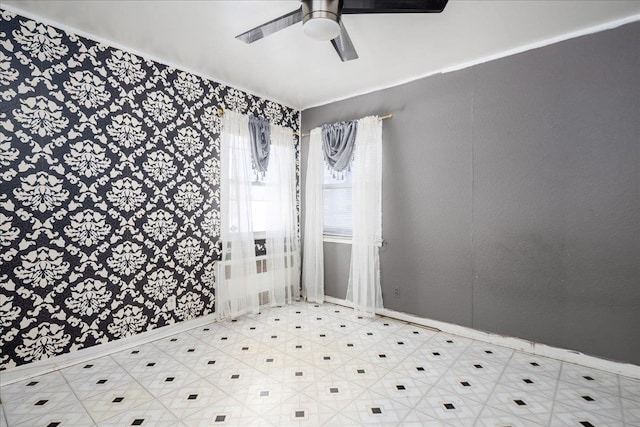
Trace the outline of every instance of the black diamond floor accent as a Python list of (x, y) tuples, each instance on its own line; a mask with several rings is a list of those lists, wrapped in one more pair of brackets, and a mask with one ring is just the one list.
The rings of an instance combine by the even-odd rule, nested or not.
[(445, 403), (444, 406), (447, 410), (450, 410), (455, 409), (455, 406), (451, 403)]
[(396, 389), (399, 390), (406, 390), (406, 387), (403, 385), (396, 385)]
[(123, 401), (124, 399), (124, 397), (117, 397), (112, 400), (113, 403), (119, 403)]
[(27, 384), (25, 385), (28, 386), (33, 386), (39, 383), (38, 381), (32, 381)]
[(301, 329), (301, 326), (297, 325), (296, 327), (295, 325), (295, 329)]
[(256, 327), (251, 327), (248, 329), (252, 330), (256, 330)]
[(242, 347), (241, 349), (242, 351), (246, 351), (249, 350), (249, 347)]
[(442, 355), (438, 352), (433, 352), (432, 354), (435, 356), (439, 356)]
[(206, 363), (209, 365), (212, 365), (216, 363), (216, 361), (214, 360), (210, 360)]
[(540, 366), (537, 362), (530, 362), (530, 365), (535, 366), (535, 367)]
[(207, 328), (203, 328), (203, 331), (208, 331), (211, 329)]
[(339, 391), (340, 390), (336, 387), (332, 387), (329, 389), (330, 393), (338, 393)]
[(425, 368), (423, 367), (416, 367), (416, 370), (419, 371), (425, 371)]
[(460, 384), (465, 387), (469, 387), (471, 384), (469, 382), (465, 381), (461, 382)]
[(527, 404), (523, 400), (517, 399), (518, 400), (514, 400), (514, 404), (515, 403), (519, 406), (526, 406)]
[(275, 360), (272, 358), (267, 358), (266, 361), (267, 363), (271, 363)]
[(453, 343), (455, 341), (451, 340), (448, 340), (445, 342), (449, 343)]
[(277, 339), (279, 337), (277, 335), (273, 335), (269, 338), (273, 339)]
[(240, 375), (238, 374), (232, 374), (230, 378), (233, 379), (239, 379), (240, 377)]
[(221, 340), (228, 340), (228, 337), (221, 337)]
[(400, 341), (396, 343), (399, 345), (404, 345), (404, 342)]
[(265, 391), (260, 391), (260, 394), (258, 394), (262, 397), (266, 397), (269, 396), (270, 392), (267, 390), (263, 390)]
[(325, 356), (324, 355), (323, 360), (331, 360), (331, 357), (329, 356)]
[(135, 426), (142, 425), (144, 421), (144, 419), (135, 419), (132, 423), (131, 425)]
[(35, 406), (41, 406), (45, 405), (48, 401), (49, 400), (41, 400), (37, 401), (34, 405)]
[(165, 382), (171, 382), (175, 380), (175, 377), (167, 377), (165, 380)]
[(150, 367), (156, 366), (154, 365), (157, 363), (152, 362), (150, 363), (149, 363), (145, 366)]
[(478, 369), (483, 369), (483, 366), (479, 364), (475, 364), (474, 367)]
[(382, 414), (382, 412), (381, 408), (377, 407), (372, 407), (371, 410), (372, 413), (375, 414)]
[(523, 379), (523, 383), (524, 382), (528, 384), (531, 384), (535, 382), (533, 381), (532, 380), (527, 378), (528, 379)]
[(97, 381), (96, 384), (103, 384), (107, 382), (109, 380), (105, 379), (101, 379)]
[(323, 320), (321, 319), (323, 318), (320, 317), (316, 318), (316, 320)]
[(299, 377), (303, 376), (303, 372), (299, 371), (297, 371), (296, 373), (295, 371), (295, 376)]
[(193, 400), (197, 399), (198, 395), (196, 394), (190, 394), (187, 399), (189, 400)]
[(304, 418), (305, 414), (305, 411), (301, 410), (296, 410), (295, 413), (295, 418)]
[(342, 324), (340, 326), (341, 328), (345, 328), (347, 326)]
[(170, 341), (173, 342), (177, 341), (179, 339), (175, 338), (171, 338)]
[(581, 421), (580, 424), (585, 427), (594, 427), (596, 426), (588, 421)]
[(195, 349), (193, 348), (191, 348), (186, 351), (188, 352), (195, 352)]
[(295, 347), (296, 349), (300, 349), (304, 347), (301, 345), (296, 345)]
[(383, 326), (389, 326), (389, 324), (387, 323), (383, 323)]
[(58, 422), (52, 422), (48, 424), (47, 427), (57, 427), (62, 423)]
[(357, 372), (359, 374), (364, 374), (365, 372), (365, 370), (363, 369), (358, 369)]
[(369, 336), (372, 336), (374, 334), (371, 332), (367, 332), (368, 337)]
[(595, 400), (595, 399), (590, 396), (586, 395), (584, 396), (580, 396), (586, 401), (587, 401), (591, 402)]
[(320, 334), (319, 336), (324, 338), (325, 337), (327, 336), (324, 334)]
[(346, 343), (347, 347), (351, 347), (355, 346), (351, 343), (347, 343), (347, 345)]
[(588, 381), (595, 381), (593, 380), (595, 379), (590, 376), (583, 376), (584, 379)]
[(224, 422), (226, 418), (226, 415), (217, 415), (214, 421), (215, 422)]
[(419, 334), (419, 331), (412, 331), (414, 335), (415, 334)]
[(88, 369), (93, 367), (95, 365), (89, 364), (88, 364), (84, 366), (84, 369)]
[(488, 354), (492, 354), (494, 353), (490, 350), (485, 350), (485, 353)]
[(135, 350), (130, 353), (132, 354), (138, 354), (139, 352), (139, 350)]
[(277, 318), (273, 320), (277, 321), (281, 321), (280, 320), (279, 318)]
[(386, 354), (379, 354), (378, 357), (381, 358), (385, 358), (387, 357)]

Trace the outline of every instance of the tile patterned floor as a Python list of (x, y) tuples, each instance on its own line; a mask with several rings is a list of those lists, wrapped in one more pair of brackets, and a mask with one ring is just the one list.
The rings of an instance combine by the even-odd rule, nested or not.
[(359, 318), (349, 309), (330, 304), (318, 305), (299, 303), (286, 307), (269, 309), (231, 322), (213, 323), (145, 345), (1, 388), (0, 425), (14, 426), (300, 426), (577, 426), (640, 426), (640, 381), (435, 331), (387, 318)]

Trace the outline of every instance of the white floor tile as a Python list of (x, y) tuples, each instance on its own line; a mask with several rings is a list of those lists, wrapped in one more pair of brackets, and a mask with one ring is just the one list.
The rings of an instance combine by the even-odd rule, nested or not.
[(49, 388), (29, 394), (21, 393), (17, 399), (13, 399), (3, 403), (6, 418), (9, 425), (29, 424), (31, 421), (53, 413), (63, 413), (69, 407), (79, 405), (79, 401), (68, 386), (65, 387), (59, 386), (55, 388)]
[(129, 410), (106, 419), (98, 424), (99, 427), (110, 427), (133, 426), (139, 425), (145, 427), (161, 427), (175, 425), (179, 425), (179, 419), (165, 407), (156, 400), (153, 400), (135, 407)]
[(205, 379), (200, 379), (192, 383), (189, 383), (160, 396), (157, 400), (181, 420), (227, 397), (227, 393), (221, 390), (213, 385)]
[(329, 304), (298, 303), (282, 307), (263, 308), (259, 314), (250, 314), (232, 321), (214, 322), (153, 342), (1, 388), (0, 426), (242, 426), (478, 426), (482, 427), (593, 426), (640, 426), (640, 381), (440, 332), (388, 318), (357, 316), (353, 310)]
[(96, 395), (83, 400), (82, 404), (95, 422), (100, 423), (114, 416), (126, 413), (140, 405), (147, 403), (153, 400), (153, 396), (146, 390), (136, 382), (132, 382), (113, 389), (105, 393)]

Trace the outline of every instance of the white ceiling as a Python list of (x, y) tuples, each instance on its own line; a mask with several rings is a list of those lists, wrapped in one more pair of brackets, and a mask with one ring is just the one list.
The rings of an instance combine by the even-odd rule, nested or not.
[(596, 27), (608, 26), (613, 21), (640, 19), (640, 1), (550, 0), (537, 1), (517, 0), (450, 0), (443, 14), (407, 15), (348, 15), (342, 17), (360, 57), (354, 61), (342, 63), (329, 42), (320, 42), (305, 38), (300, 23), (248, 46), (235, 39), (236, 35), (297, 8), (297, 0), (275, 1), (258, 0), (250, 1), (152, 1), (2, 0), (2, 5), (12, 10), (143, 55), (156, 60), (237, 87), (295, 108), (303, 109), (398, 84), (431, 74), (536, 45), (547, 43), (548, 39), (563, 38)]

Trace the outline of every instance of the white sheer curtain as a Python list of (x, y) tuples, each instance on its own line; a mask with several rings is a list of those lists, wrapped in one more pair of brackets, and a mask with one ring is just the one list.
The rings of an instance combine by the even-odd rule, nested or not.
[(252, 225), (251, 194), (251, 182), (253, 174), (251, 164), (251, 154), (249, 142), (248, 117), (232, 112), (225, 112), (223, 119), (221, 154), (221, 213), (222, 267), (217, 279), (216, 294), (216, 311), (219, 318), (235, 317), (248, 312), (258, 312), (259, 306), (257, 287), (257, 272), (254, 236)]
[(298, 246), (298, 221), (296, 209), (296, 191), (295, 152), (293, 134), (291, 129), (279, 126), (270, 125), (271, 142), (268, 169), (264, 179), (264, 183), (269, 191), (266, 206), (266, 263), (267, 268), (266, 275), (268, 286), (268, 301), (271, 306), (288, 304), (299, 297), (300, 289), (300, 256)]
[(374, 315), (377, 308), (383, 307), (380, 283), (380, 273), (378, 249), (382, 242), (381, 227), (381, 192), (382, 170), (381, 159), (382, 143), (382, 122), (376, 117), (366, 117), (358, 121), (353, 165), (352, 169), (353, 195), (352, 213), (353, 217), (353, 229), (350, 277), (347, 292), (347, 300), (353, 303), (355, 311), (367, 315)]
[(321, 128), (311, 130), (310, 137), (305, 190), (305, 214), (303, 266), (303, 294), (308, 301), (320, 303), (324, 302), (324, 276), (323, 253), (323, 156), (321, 134)]

